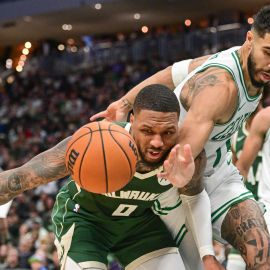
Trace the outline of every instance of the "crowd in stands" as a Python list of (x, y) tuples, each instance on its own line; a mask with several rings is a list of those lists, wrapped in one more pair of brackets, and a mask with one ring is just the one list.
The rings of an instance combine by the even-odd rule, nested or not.
[[(5, 90), (0, 93), (0, 166), (4, 171), (21, 165), (37, 154), (53, 146), (63, 139), (71, 135), (79, 127), (88, 122), (91, 115), (107, 107), (109, 103), (123, 95), (125, 91), (158, 70), (165, 67), (155, 61), (155, 67), (150, 63), (140, 62), (135, 64), (125, 63), (120, 63), (110, 66), (97, 67), (78, 72), (74, 71), (65, 75), (55, 76), (46, 74), (44, 70), (37, 69), (28, 71), (24, 76), (14, 75), (14, 83), (5, 85)], [(0, 247), (0, 260), (3, 264), (2, 269), (42, 269), (40, 265), (46, 266), (46, 269), (58, 269), (57, 254), (53, 244), (53, 236), (51, 232), (51, 222), (50, 217), (56, 193), (65, 180), (52, 182), (33, 191), (29, 191), (19, 196), (14, 200), (8, 216), (9, 236), (11, 246), (8, 250), (6, 245)], [(112, 262), (112, 268), (117, 269)], [(39, 268), (36, 268), (37, 263)]]
[[(62, 72), (52, 72), (59, 63), (59, 58), (53, 51), (45, 54), (34, 55), (25, 68), (25, 72), (13, 74), (13, 82), (4, 84), (0, 92), (0, 166), (4, 171), (21, 165), (37, 154), (53, 146), (63, 139), (69, 136), (79, 127), (88, 122), (91, 115), (106, 108), (108, 104), (117, 99), (139, 82), (176, 61), (181, 59), (177, 58), (162, 58), (161, 55), (143, 58), (136, 61), (128, 58), (112, 63), (105, 63), (98, 62), (87, 65), (83, 68), (77, 68), (76, 64), (72, 63), (72, 68), (57, 67)], [(53, 244), (54, 238), (51, 228), (51, 210), (53, 206), (56, 194), (65, 181), (64, 179), (22, 194), (14, 200), (8, 216), (9, 242), (5, 245), (0, 246), (0, 269), (37, 269), (42, 270), (49, 269), (54, 270), (59, 269), (56, 250)], [(109, 269), (120, 269), (113, 259)], [(210, 53), (206, 49), (205, 53)]]

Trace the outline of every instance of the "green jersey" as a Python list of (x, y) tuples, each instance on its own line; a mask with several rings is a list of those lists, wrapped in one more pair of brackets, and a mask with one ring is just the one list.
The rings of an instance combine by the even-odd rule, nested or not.
[(102, 217), (106, 216), (111, 218), (135, 216), (139, 216), (144, 215), (146, 211), (151, 211), (154, 201), (158, 198), (160, 194), (171, 188), (172, 186), (169, 182), (163, 179), (158, 179), (156, 175), (161, 169), (144, 174), (136, 173), (131, 181), (124, 187), (122, 189), (115, 192), (102, 194), (97, 194), (89, 192), (81, 188), (73, 181), (62, 189), (68, 192), (73, 201), (77, 203), (79, 208), (83, 208), (89, 212), (97, 216)]
[[(260, 179), (261, 175), (261, 169), (262, 159), (261, 152), (259, 152), (256, 158), (249, 171), (247, 179), (246, 186), (253, 194), (256, 199), (257, 201), (258, 199), (258, 183)], [(232, 142), (232, 149), (236, 154), (238, 160), (240, 156), (244, 145), (245, 140), (249, 133), (247, 129), (246, 128), (246, 122), (244, 122), (238, 130), (236, 134), (234, 136)]]
[[(160, 166), (160, 167), (150, 172), (142, 174), (137, 172), (135, 174), (131, 181), (124, 187), (116, 192), (101, 194), (92, 193), (80, 188), (75, 182), (66, 187), (73, 201), (75, 202), (81, 207), (97, 216), (103, 217), (104, 216), (112, 218), (134, 216), (141, 216), (146, 212), (151, 210), (155, 200), (158, 198), (161, 193), (165, 192), (172, 187), (169, 181), (157, 178), (157, 173), (161, 171), (164, 167)], [(130, 130), (130, 123), (120, 122), (118, 124), (128, 131)]]
[[(177, 253), (176, 245), (167, 229), (159, 217), (152, 212), (152, 206), (159, 209), (156, 205), (156, 199), (162, 194), (173, 187), (168, 180), (157, 178), (157, 173), (163, 169), (162, 166), (154, 170), (144, 174), (136, 172), (134, 176), (126, 186), (119, 190), (111, 193), (97, 194), (86, 191), (77, 184), (71, 179), (59, 192), (56, 199), (52, 215), (53, 227), (56, 237), (55, 241), (62, 267), (65, 267), (65, 261), (68, 256), (78, 263), (84, 265), (89, 261), (102, 264), (104, 268), (107, 263), (107, 255), (111, 253), (115, 254), (122, 264), (126, 266), (138, 258), (146, 254), (159, 250), (163, 252), (171, 252), (172, 248)], [(130, 130), (130, 124), (121, 124), (126, 130)], [(179, 195), (179, 201), (176, 202), (177, 206), (181, 204)]]

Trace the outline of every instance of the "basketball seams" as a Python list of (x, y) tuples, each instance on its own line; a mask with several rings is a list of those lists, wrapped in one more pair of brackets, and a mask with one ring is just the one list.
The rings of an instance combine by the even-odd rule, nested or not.
[[(109, 127), (109, 132), (112, 138), (115, 142), (120, 148), (124, 154), (128, 162), (130, 170), (130, 179), (131, 179), (133, 175), (131, 174), (133, 173), (132, 170), (131, 162), (126, 152), (125, 151), (125, 150), (121, 145), (114, 137), (112, 131), (115, 132), (115, 130), (112, 130), (110, 129), (111, 125)], [(122, 131), (121, 133), (123, 134)]]
[(98, 122), (98, 124), (100, 135), (101, 142), (103, 155), (104, 165), (105, 172), (106, 188), (106, 194), (108, 191), (108, 176), (107, 167), (106, 156), (104, 144), (103, 137), (102, 133), (103, 129), (101, 129), (100, 122)]
[[(109, 131), (110, 130), (115, 132), (120, 133), (124, 135), (125, 135), (125, 136), (130, 138), (131, 137), (127, 134), (125, 133), (127, 132), (123, 132), (119, 130), (107, 129), (103, 128), (102, 130), (102, 128), (99, 130), (94, 130), (91, 132), (95, 133), (93, 132), (104, 131)], [(110, 124), (113, 126), (115, 126), (115, 124)]]
[[(66, 153), (65, 158), (69, 152), (70, 149), (74, 144), (75, 143), (80, 139), (85, 136), (93, 132), (91, 128), (87, 127), (83, 127), (86, 128), (90, 131), (82, 135), (72, 142), (72, 143), (68, 148), (66, 151)], [(71, 139), (72, 141), (72, 137), (73, 137), (72, 135)]]
[(81, 186), (83, 187), (81, 180), (81, 171), (84, 158), (85, 155), (89, 147), (93, 137), (91, 130), (88, 134), (92, 134), (91, 135), (89, 139), (89, 141), (82, 156), (79, 168), (79, 181)]
[[(134, 162), (135, 162), (133, 154), (130, 150), (128, 145), (129, 141), (134, 143), (133, 139), (128, 132), (121, 127), (113, 123), (105, 122), (97, 122), (93, 123), (90, 123), (82, 127), (74, 133), (74, 134), (70, 139), (70, 143), (67, 147), (65, 158), (66, 163), (69, 158), (73, 165), (74, 165), (77, 158), (78, 154), (71, 159), (69, 155), (73, 150), (77, 151), (79, 149), (80, 156), (74, 169), (76, 180), (77, 184), (90, 192), (99, 193), (107, 193), (119, 188), (129, 182), (133, 175)], [(125, 165), (125, 169), (120, 172), (115, 171), (114, 164), (121, 164), (126, 159), (129, 166)], [(97, 181), (94, 176), (97, 172), (102, 173), (102, 181), (96, 182)], [(91, 172), (86, 164), (91, 166), (94, 165), (94, 175), (92, 175)], [(99, 160), (96, 167), (95, 154), (95, 148), (99, 157)], [(92, 152), (92, 144), (94, 144), (94, 155), (88, 155), (88, 151)], [(113, 153), (119, 153), (119, 157), (115, 158)], [(119, 178), (116, 182), (111, 178), (116, 178), (119, 174)], [(88, 138), (84, 137), (89, 134)], [(114, 149), (115, 152), (109, 151)]]

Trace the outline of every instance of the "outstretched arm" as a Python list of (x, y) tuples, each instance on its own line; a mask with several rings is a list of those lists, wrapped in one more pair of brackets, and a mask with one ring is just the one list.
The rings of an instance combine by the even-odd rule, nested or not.
[[(189, 144), (191, 147), (193, 157), (196, 158), (204, 148), (214, 127), (215, 123), (223, 123), (228, 121), (233, 113), (237, 104), (237, 92), (232, 84), (230, 75), (224, 71), (215, 68), (211, 68), (204, 73), (196, 75), (186, 83), (182, 91), (184, 94), (180, 98), (182, 104), (188, 111), (179, 131), (179, 138), (178, 142), (180, 146), (178, 153), (179, 157), (183, 155), (184, 145)], [(178, 187), (182, 187), (186, 185), (181, 176), (181, 172), (178, 165), (178, 158), (169, 158), (164, 165), (164, 171), (161, 176), (171, 181)], [(175, 94), (179, 95), (177, 88)]]
[(267, 131), (270, 127), (270, 108), (269, 108), (261, 110), (261, 111), (255, 116), (251, 125), (250, 132), (245, 141), (243, 149), (239, 159), (236, 164), (236, 165), (239, 170), (241, 175), (245, 177), (246, 179), (250, 168), (263, 145), (265, 135)]
[(47, 183), (56, 180), (63, 178), (69, 174), (66, 169), (65, 164), (65, 154), (66, 146), (70, 138), (66, 138), (54, 147), (38, 155), (33, 158), (23, 166), (0, 173), (0, 204), (4, 204), (13, 198), (17, 195), (25, 191)]
[(96, 119), (104, 117), (109, 121), (126, 121), (128, 113), (132, 109), (134, 101), (138, 93), (146, 86), (153, 84), (162, 84), (173, 90), (184, 80), (189, 73), (199, 66), (211, 56), (209, 55), (201, 57), (192, 60), (190, 59), (174, 63), (173, 66), (170, 66), (156, 73), (139, 84), (131, 89), (128, 93), (118, 100), (110, 104), (105, 111), (100, 112), (94, 115), (89, 119), (94, 122)]
[(139, 84), (131, 89), (128, 93), (118, 100), (110, 104), (107, 109), (94, 115), (89, 120), (94, 121), (100, 118), (106, 118), (107, 121), (126, 121), (128, 113), (132, 110), (134, 101), (138, 93), (145, 87), (151, 84), (162, 84), (173, 90), (174, 86), (171, 73), (171, 66), (170, 66), (156, 73)]

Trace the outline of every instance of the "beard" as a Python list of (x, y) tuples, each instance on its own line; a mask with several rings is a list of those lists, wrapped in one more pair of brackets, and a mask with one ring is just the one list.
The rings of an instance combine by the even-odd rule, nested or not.
[(140, 160), (137, 162), (136, 171), (142, 173), (149, 172), (158, 168), (163, 164), (166, 159), (168, 155), (171, 150), (171, 148), (166, 151), (159, 161), (154, 162), (150, 162), (145, 159), (144, 156), (144, 155), (139, 147), (138, 146), (138, 151), (140, 156)]
[(257, 73), (256, 64), (253, 57), (252, 50), (250, 54), (248, 57), (248, 61), (247, 63), (249, 76), (252, 84), (255, 88), (261, 88), (265, 85), (268, 83), (266, 83), (256, 81), (255, 77), (256, 71)]

